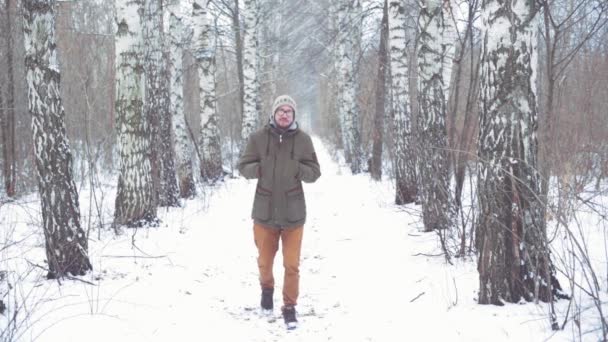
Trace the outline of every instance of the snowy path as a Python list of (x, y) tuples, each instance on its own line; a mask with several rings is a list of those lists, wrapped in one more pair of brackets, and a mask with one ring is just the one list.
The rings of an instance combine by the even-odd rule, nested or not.
[(46, 313), (29, 333), (41, 341), (82, 341), (81, 331), (88, 335), (86, 341), (327, 341), (335, 341), (478, 340), (533, 340), (546, 335), (543, 307), (526, 306), (526, 310), (515, 306), (510, 310), (476, 305), (474, 299), (477, 277), (474, 265), (470, 262), (448, 267), (441, 257), (416, 256), (417, 253), (438, 253), (435, 235), (418, 233), (416, 218), (392, 205), (393, 192), (389, 183), (371, 183), (366, 175), (353, 176), (333, 162), (321, 142), (315, 139), (323, 174), (317, 183), (305, 185), (309, 213), (304, 235), (302, 255), (300, 297), (298, 307), (300, 326), (296, 331), (286, 331), (280, 318), (282, 271), (280, 250), (276, 260), (275, 323), (257, 315), (260, 289), (258, 284), (250, 212), (255, 183), (241, 179), (230, 180), (203, 200), (190, 200), (184, 208), (161, 212), (163, 226), (158, 229), (140, 230), (135, 235), (136, 250), (132, 246), (131, 231), (115, 239), (109, 233), (99, 241), (92, 241), (90, 248), (95, 270), (90, 279), (98, 285), (90, 286), (78, 282), (60, 287), (50, 285), (46, 293), (59, 299), (40, 304)]

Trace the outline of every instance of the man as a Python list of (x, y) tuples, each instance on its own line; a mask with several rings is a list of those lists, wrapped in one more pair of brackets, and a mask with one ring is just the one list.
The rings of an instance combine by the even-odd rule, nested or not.
[(282, 241), (282, 247), (284, 271), (283, 298), (282, 314), (288, 329), (296, 328), (297, 322), (295, 309), (299, 292), (299, 263), (303, 229), (306, 217), (306, 208), (302, 182), (314, 183), (320, 176), (320, 168), (310, 136), (299, 129), (295, 119), (297, 104), (289, 95), (283, 95), (276, 98), (273, 104), (269, 124), (250, 136), (246, 147), (239, 161), (238, 168), (241, 174), (248, 179), (258, 179), (255, 194), (252, 215), (254, 223), (254, 238), (258, 253), (259, 277), (262, 291), (261, 304), (262, 310), (267, 314), (272, 312), (273, 305), (274, 280), (272, 271), (274, 258), (278, 248), (279, 239)]

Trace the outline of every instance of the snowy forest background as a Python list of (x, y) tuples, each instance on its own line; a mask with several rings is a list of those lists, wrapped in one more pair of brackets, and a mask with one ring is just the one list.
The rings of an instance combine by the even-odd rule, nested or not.
[[(608, 339), (608, 5), (605, 0), (402, 0), (398, 1), (344, 0), (127, 0), (105, 1), (0, 0), (0, 232), (0, 341), (22, 341), (32, 299), (17, 290), (42, 269), (45, 277), (67, 283), (82, 280), (95, 263), (88, 255), (88, 240), (128, 234), (132, 229), (162, 227), (159, 211), (183, 207), (186, 200), (196, 198), (212, 209), (212, 193), (239, 174), (234, 168), (246, 136), (267, 122), (273, 97), (290, 93), (298, 103), (297, 121), (304, 130), (319, 137), (336, 163), (375, 182), (388, 181), (392, 186), (391, 200), (398, 209), (419, 218), (421, 230), (432, 233), (447, 266), (463, 261), (477, 265), (479, 304), (546, 303), (549, 329), (576, 331), (568, 337), (578, 340), (604, 340)], [(15, 263), (25, 245), (17, 221), (27, 221), (31, 234), (44, 235), (45, 264)], [(9, 214), (28, 208), (15, 222)], [(557, 315), (553, 303), (558, 303), (567, 310)]]

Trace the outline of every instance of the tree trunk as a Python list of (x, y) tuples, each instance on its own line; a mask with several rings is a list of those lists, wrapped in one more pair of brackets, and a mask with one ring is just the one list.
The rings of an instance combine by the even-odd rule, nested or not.
[(148, 117), (150, 124), (152, 147), (152, 171), (158, 205), (175, 207), (179, 206), (177, 182), (175, 172), (173, 145), (171, 139), (171, 114), (169, 110), (169, 78), (167, 72), (167, 66), (164, 51), (165, 42), (163, 24), (163, 5), (162, 0), (145, 0), (143, 30), (144, 50), (145, 87), (144, 115)]
[(249, 136), (257, 129), (258, 117), (258, 91), (259, 87), (258, 83), (257, 56), (257, 31), (258, 9), (257, 0), (244, 0), (244, 14), (243, 18), (245, 29), (243, 48), (243, 72), (244, 80), (243, 116), (241, 138), (242, 146), (246, 142)]
[(142, 61), (142, 26), (143, 0), (119, 0), (117, 4), (117, 18), (118, 28), (116, 36), (116, 104), (118, 136), (118, 145), (120, 152), (120, 169), (115, 206), (114, 225), (124, 225), (132, 227), (158, 223), (153, 190), (149, 151), (150, 147), (150, 128), (148, 120), (143, 111), (144, 85), (143, 79), (144, 67)]
[(480, 276), (479, 303), (502, 305), (504, 301), (516, 303), (523, 299), (529, 301), (536, 299), (549, 302), (559, 288), (550, 258), (540, 197), (540, 181), (537, 166), (537, 102), (535, 85), (537, 61), (536, 9), (534, 2), (502, 2), (498, 0), (483, 0), (482, 5), (482, 21), (485, 26), (481, 73), (481, 111), (478, 153), (480, 162), (478, 169), (478, 196), (480, 211), (476, 240), (478, 254), (478, 269)]
[(388, 36), (388, 1), (384, 0), (379, 49), (378, 54), (378, 67), (376, 83), (376, 91), (375, 96), (376, 100), (373, 133), (373, 138), (372, 155), (370, 169), (371, 177), (376, 180), (381, 180), (382, 176), (382, 163), (383, 139), (385, 114), (386, 98), (386, 77), (388, 66), (388, 53), (386, 48)]
[[(261, 113), (265, 114), (269, 112), (273, 100), (278, 96), (277, 89), (282, 89), (280, 79), (282, 44), (284, 42), (281, 38), (284, 30), (282, 8), (283, 10), (283, 0), (267, 0), (260, 3), (260, 20), (259, 24), (260, 41), (265, 43), (258, 48), (258, 58), (260, 74), (259, 85), (260, 83), (260, 97)], [(264, 124), (267, 119), (266, 115), (260, 115), (260, 119)]]
[(241, 20), (240, 13), (239, 0), (234, 0), (234, 10), (232, 14), (233, 28), (235, 36), (235, 47), (237, 70), (237, 74), (239, 82), (239, 104), (240, 114), (242, 118), (244, 115), (245, 89), (243, 58), (243, 39), (241, 33)]
[(191, 156), (192, 154), (192, 148), (186, 127), (184, 105), (183, 57), (185, 29), (181, 13), (179, 0), (171, 0), (169, 4), (169, 38), (170, 42), (169, 57), (170, 92), (170, 112), (172, 116), (173, 141), (175, 148), (176, 168), (180, 197), (185, 198), (193, 197), (196, 193)]
[(58, 278), (69, 274), (76, 275), (83, 275), (92, 268), (88, 258), (88, 248), (87, 237), (81, 227), (78, 196), (72, 174), (72, 159), (64, 121), (65, 113), (60, 95), (60, 75), (57, 60), (55, 33), (55, 0), (24, 0), (23, 5), (25, 46), (26, 51), (25, 60), (28, 84), (29, 111), (32, 118), (32, 125), (34, 133), (34, 149), (42, 212), (46, 252), (49, 269), (48, 278)]
[(409, 108), (409, 94), (408, 65), (405, 22), (406, 18), (404, 5), (401, 1), (391, 0), (389, 4), (389, 43), (391, 74), (391, 85), (394, 122), (393, 135), (394, 155), (394, 163), (396, 182), (396, 204), (400, 205), (415, 202), (417, 194), (416, 173), (416, 157), (413, 149), (412, 139), (411, 114)]
[(359, 103), (359, 99), (361, 96), (361, 89), (359, 80), (359, 76), (361, 72), (359, 68), (363, 53), (361, 45), (362, 42), (363, 12), (361, 0), (348, 0), (349, 4), (349, 25), (348, 36), (351, 41), (350, 46), (351, 46), (352, 80), (348, 82), (352, 84), (353, 99), (352, 104), (349, 108), (350, 111), (347, 116), (348, 139), (350, 140), (349, 144), (351, 147), (351, 158), (350, 167), (353, 174), (363, 172), (364, 158), (362, 150), (361, 133), (361, 109)]
[[(0, 132), (2, 148), (3, 166), (4, 189), (8, 197), (14, 197), (16, 194), (16, 161), (15, 138), (15, 112), (12, 106), (8, 103), (12, 102), (9, 99), (5, 104), (3, 91), (0, 86)], [(6, 98), (11, 99), (10, 90), (7, 90), (7, 94)], [(7, 88), (11, 88), (13, 84), (9, 83)]]
[(447, 149), (447, 134), (445, 122), (446, 112), (443, 61), (445, 48), (444, 39), (444, 19), (441, 0), (423, 0), (419, 20), (420, 42), (418, 53), (418, 68), (419, 124), (421, 137), (419, 163), (420, 190), (425, 231), (451, 228), (454, 217), (454, 209), (451, 204), (450, 191), (449, 163)]
[(362, 171), (361, 148), (359, 128), (359, 109), (357, 103), (357, 88), (356, 75), (357, 41), (360, 37), (357, 33), (356, 24), (354, 20), (357, 16), (358, 0), (340, 0), (338, 8), (339, 27), (338, 36), (338, 92), (339, 90), (338, 103), (342, 140), (346, 162), (348, 163), (353, 174), (358, 173)]
[[(551, 138), (556, 135), (553, 131), (553, 125), (554, 117), (553, 113), (555, 84), (554, 58), (555, 50), (550, 28), (550, 23), (548, 3), (543, 9), (545, 28), (544, 32), (546, 48), (545, 56), (546, 74), (546, 97), (544, 105), (544, 120), (545, 124), (540, 133), (540, 139), (539, 164), (541, 167), (541, 197), (545, 203), (547, 203), (549, 188), (549, 182), (552, 172), (552, 166), (550, 162), (550, 152), (552, 148), (555, 148), (554, 139)], [(545, 207), (544, 211), (546, 215), (547, 208)]]
[[(453, 69), (455, 53), (455, 45), (457, 41), (457, 34), (455, 20), (459, 20), (459, 18), (454, 19), (453, 7), (456, 7), (455, 2), (449, 1), (442, 1), (443, 30), (442, 49), (443, 53), (442, 64), (443, 91), (446, 102), (450, 93), (452, 84), (451, 79)], [(447, 101), (446, 103), (446, 111), (447, 109)]]
[(464, 114), (463, 127), (460, 137), (457, 149), (457, 157), (455, 165), (455, 201), (458, 208), (461, 208), (462, 202), (462, 192), (466, 175), (467, 163), (469, 159), (469, 152), (470, 145), (473, 141), (473, 132), (474, 126), (472, 122), (474, 118), (473, 113), (477, 98), (479, 98), (479, 70), (481, 65), (479, 60), (475, 61), (475, 55), (471, 45), (470, 64), (470, 77)]
[[(452, 105), (450, 110), (451, 120), (451, 125), (448, 129), (449, 134), (448, 141), (451, 148), (450, 156), (454, 171), (455, 181), (454, 200), (457, 208), (461, 208), (462, 200), (462, 192), (466, 173), (467, 163), (470, 158), (468, 151), (472, 138), (472, 133), (474, 126), (471, 121), (473, 118), (473, 110), (479, 97), (478, 93), (479, 89), (479, 69), (480, 65), (479, 60), (475, 61), (475, 51), (473, 35), (473, 25), (478, 12), (479, 0), (473, 0), (468, 3), (468, 15), (462, 41), (458, 55), (455, 60), (458, 61), (452, 89), (453, 90)], [(460, 95), (461, 88), (461, 80), (467, 52), (470, 58), (469, 82), (467, 90), (462, 130), (457, 141), (455, 137), (458, 129), (456, 124), (458, 111), (460, 106), (460, 101), (463, 96)], [(466, 240), (466, 234), (462, 233), (462, 241)], [(462, 248), (466, 248), (463, 241)]]
[(10, 1), (7, 0), (4, 7), (6, 13), (5, 17), (6, 21), (0, 32), (4, 33), (6, 38), (5, 50), (6, 56), (6, 81), (7, 83), (5, 101), (5, 105), (0, 105), (4, 113), (0, 113), (0, 126), (2, 139), (3, 167), (4, 186), (7, 197), (14, 197), (16, 194), (16, 146), (15, 133), (16, 121), (15, 114), (15, 98), (14, 91), (15, 87), (13, 67), (13, 43), (11, 10)]
[(343, 134), (342, 130), (344, 126), (343, 121), (341, 95), (340, 67), (340, 35), (342, 16), (340, 10), (340, 2), (332, 2), (328, 3), (328, 9), (330, 20), (328, 20), (328, 28), (331, 34), (334, 38), (331, 48), (331, 65), (329, 81), (329, 86), (331, 94), (328, 97), (330, 104), (329, 108), (337, 115), (333, 115), (337, 120), (337, 126), (328, 127), (326, 130), (336, 132), (331, 136), (337, 148), (341, 147), (344, 151), (345, 157), (348, 157), (347, 148), (344, 144)]
[(194, 1), (193, 15), (194, 29), (194, 56), (198, 65), (200, 101), (201, 128), (200, 153), (202, 159), (200, 163), (202, 179), (209, 183), (213, 183), (221, 179), (223, 175), (221, 149), (220, 133), (218, 124), (219, 120), (217, 111), (216, 84), (215, 46), (214, 35), (211, 24), (211, 18), (208, 16), (205, 5), (202, 1)]

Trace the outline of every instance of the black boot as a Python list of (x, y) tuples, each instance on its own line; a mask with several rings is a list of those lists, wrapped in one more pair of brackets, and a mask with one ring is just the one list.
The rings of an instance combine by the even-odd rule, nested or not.
[(272, 288), (264, 288), (262, 289), (261, 302), (261, 308), (266, 311), (272, 311), (273, 309), (273, 295), (274, 289)]
[(289, 330), (294, 329), (298, 326), (297, 325), (296, 311), (294, 306), (283, 306), (282, 311), (283, 317), (286, 325)]

